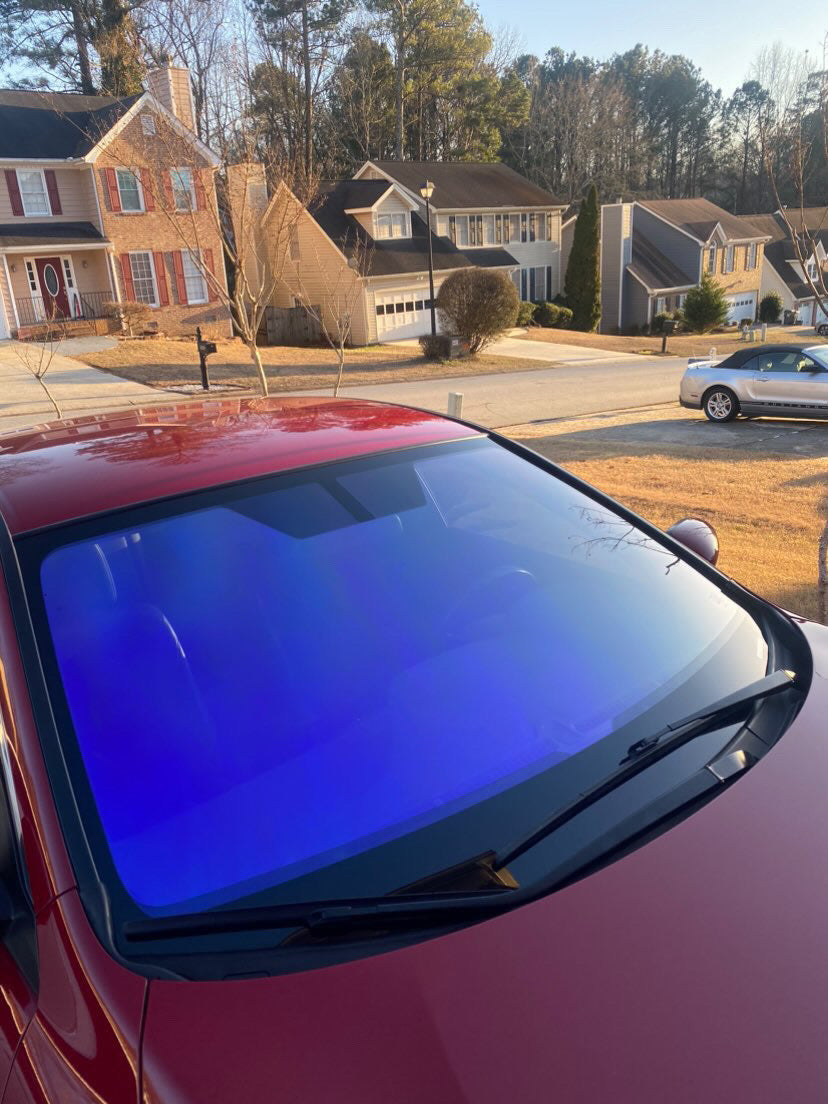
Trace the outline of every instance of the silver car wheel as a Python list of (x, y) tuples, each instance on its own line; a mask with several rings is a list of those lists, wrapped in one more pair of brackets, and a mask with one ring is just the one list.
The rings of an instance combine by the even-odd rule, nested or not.
[(712, 419), (722, 421), (727, 420), (732, 416), (733, 408), (733, 402), (731, 397), (727, 392), (719, 391), (715, 391), (707, 398), (706, 405), (707, 411)]

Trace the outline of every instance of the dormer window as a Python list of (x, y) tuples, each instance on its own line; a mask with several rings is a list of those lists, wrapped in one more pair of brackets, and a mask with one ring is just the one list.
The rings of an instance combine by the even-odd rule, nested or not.
[(376, 214), (376, 228), (375, 238), (379, 239), (402, 238), (407, 236), (407, 216), (403, 213), (393, 213), (391, 214)]

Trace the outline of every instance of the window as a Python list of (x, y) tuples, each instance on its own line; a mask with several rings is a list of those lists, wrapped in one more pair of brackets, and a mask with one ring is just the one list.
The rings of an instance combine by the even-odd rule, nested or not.
[(469, 245), (473, 247), (477, 245), (477, 222), (476, 217), (473, 215), (469, 217)]
[(516, 214), (512, 214), (509, 218), (509, 237), (507, 240), (516, 243), (521, 240), (521, 230), (520, 215)]
[(818, 265), (812, 261), (807, 264), (807, 271), (808, 275), (812, 280), (816, 280), (818, 273)]
[(536, 240), (541, 241), (547, 241), (547, 217), (544, 212), (538, 212), (536, 218)]
[[(18, 550), (61, 743), (95, 855), (109, 849), (101, 868), (120, 930), (126, 892), (150, 915), (208, 909), (282, 886), (282, 902), (376, 895), (514, 839), (615, 769), (629, 745), (702, 702), (712, 702), (765, 674), (769, 650), (752, 616), (706, 576), (607, 506), (485, 439), (417, 447), (176, 497), (23, 538)], [(637, 779), (636, 810), (672, 786), (704, 765), (718, 746), (703, 739), (668, 760), (672, 773), (652, 767)], [(518, 880), (527, 885), (564, 858), (558, 836), (523, 859)], [(364, 616), (367, 592), (378, 610), (394, 609), (393, 618)]]
[(186, 251), (182, 251), (181, 256), (187, 294), (187, 300), (189, 304), (203, 303), (207, 301), (207, 290), (206, 281), (199, 263), (199, 254)]
[(406, 215), (403, 213), (392, 213), (390, 214), (378, 214), (376, 217), (376, 225), (377, 231), (376, 236), (378, 239), (401, 238), (406, 236)]
[(142, 113), (141, 118), (142, 129), (145, 136), (151, 136), (156, 134), (156, 127), (154, 118), (150, 115)]
[(39, 293), (39, 289), (34, 267), (32, 260), (26, 260), (25, 264), (29, 289), (33, 295), (37, 295)]
[(533, 211), (529, 216), (529, 241), (533, 243), (536, 239), (536, 216)]
[(529, 301), (529, 270), (523, 267), (520, 271), (521, 282), (520, 287), (520, 296), (522, 301)]
[(751, 270), (756, 268), (757, 260), (757, 243), (751, 243), (746, 246), (746, 253), (745, 266), (746, 270)]
[(175, 210), (181, 212), (196, 210), (196, 201), (192, 170), (188, 168), (178, 168), (170, 171)]
[(812, 371), (816, 366), (813, 360), (798, 351), (789, 351), (764, 354), (760, 354), (753, 363), (757, 371), (773, 373), (794, 373), (802, 371)]
[(497, 214), (495, 218), (495, 241), (499, 246), (503, 241), (503, 217), (501, 214)]
[(289, 234), (289, 255), (291, 260), (299, 260), (301, 256), (298, 231), (298, 227), (294, 225), (290, 227)]
[(69, 257), (63, 257), (62, 261), (65, 283), (67, 288), (71, 290), (75, 287), (71, 263)]
[(158, 305), (158, 299), (155, 284), (155, 278), (152, 261), (152, 256), (150, 252), (136, 252), (130, 254), (130, 264), (136, 300), (154, 307)]
[(549, 242), (553, 240), (552, 223), (553, 216), (551, 211), (546, 214), (546, 238)]
[(528, 221), (527, 214), (520, 214), (520, 240), (525, 243), (528, 239), (528, 228), (527, 230)]
[(547, 297), (547, 271), (546, 266), (539, 266), (534, 269), (535, 279), (535, 299), (542, 302)]
[(546, 297), (549, 301), (552, 299), (552, 266), (546, 266)]
[(461, 248), (469, 247), (469, 221), (467, 216), (463, 215), (456, 217), (456, 244)]
[(137, 175), (128, 169), (116, 169), (116, 176), (122, 212), (140, 212), (144, 209), (141, 186)]
[(489, 246), (495, 244), (495, 220), (494, 215), (485, 215), (482, 217), (483, 225), (483, 233), (482, 244)]
[(655, 302), (655, 314), (660, 314), (664, 312), (666, 308), (666, 302), (664, 297), (658, 297)]
[(732, 244), (725, 247), (723, 266), (723, 273), (732, 273), (734, 269), (734, 264), (735, 248)]
[(456, 216), (449, 216), (448, 223), (449, 237), (452, 243), (457, 244), (457, 224)]
[(714, 244), (709, 246), (707, 252), (707, 259), (706, 270), (708, 274), (713, 274), (716, 272), (717, 252), (717, 246)]
[(52, 215), (42, 170), (17, 170), (17, 177), (24, 213), (26, 217), (45, 215)]

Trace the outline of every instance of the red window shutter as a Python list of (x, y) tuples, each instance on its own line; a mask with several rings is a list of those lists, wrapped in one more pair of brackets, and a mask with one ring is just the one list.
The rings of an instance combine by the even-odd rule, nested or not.
[[(211, 276), (215, 278), (215, 270), (214, 266), (213, 253), (212, 249), (204, 249), (204, 262), (207, 269)], [(214, 279), (207, 279), (208, 291), (208, 297), (210, 302), (216, 302), (219, 297), (217, 285)]]
[(196, 210), (206, 210), (206, 195), (201, 170), (193, 168), (193, 177), (196, 201)]
[(135, 301), (135, 292), (131, 269), (130, 254), (121, 254), (120, 257), (125, 296), (128, 301)]
[(153, 183), (151, 170), (143, 167), (140, 171), (140, 177), (144, 201), (144, 206), (146, 211), (153, 211), (155, 207), (153, 188)]
[(6, 182), (11, 204), (12, 212), (13, 216), (19, 217), (24, 215), (24, 211), (16, 173), (14, 169), (6, 169), (5, 174)]
[(175, 204), (171, 177), (169, 171), (164, 171), (161, 173), (166, 205), (169, 211), (175, 210)]
[(104, 173), (110, 204), (110, 209), (116, 213), (121, 211), (120, 197), (117, 184), (117, 180), (114, 168), (104, 168)]
[(153, 258), (160, 306), (165, 306), (169, 305), (169, 296), (167, 282), (165, 261), (163, 252), (153, 252)]
[(62, 211), (55, 171), (50, 169), (44, 171), (45, 181), (52, 215), (61, 215)]
[(176, 282), (176, 291), (179, 304), (183, 305), (187, 305), (188, 301), (186, 287), (186, 283), (184, 275), (182, 257), (181, 251), (174, 251), (172, 255)]

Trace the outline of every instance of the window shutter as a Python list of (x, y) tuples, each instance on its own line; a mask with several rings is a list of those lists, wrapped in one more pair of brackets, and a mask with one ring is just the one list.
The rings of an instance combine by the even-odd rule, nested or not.
[(186, 283), (184, 275), (182, 257), (181, 251), (175, 251), (172, 253), (176, 283), (176, 291), (179, 304), (183, 305), (187, 305), (188, 301), (186, 287)]
[(153, 252), (153, 259), (160, 306), (169, 306), (169, 295), (167, 283), (165, 262), (163, 252)]
[(175, 211), (175, 203), (173, 190), (171, 176), (169, 171), (162, 171), (161, 175), (165, 198), (166, 205), (169, 211)]
[(131, 268), (130, 255), (125, 253), (120, 255), (120, 261), (122, 272), (125, 296), (128, 301), (135, 301), (135, 292)]
[(45, 181), (52, 215), (61, 215), (62, 211), (55, 171), (50, 169), (44, 171)]
[(140, 171), (140, 177), (144, 201), (144, 206), (146, 211), (152, 211), (155, 209), (152, 174), (150, 169), (142, 168)]
[(117, 184), (117, 180), (114, 168), (105, 168), (104, 172), (111, 210), (116, 213), (121, 211), (120, 197)]
[[(213, 253), (212, 249), (204, 249), (204, 262), (207, 269), (211, 276), (215, 278), (215, 270), (214, 266)], [(217, 285), (214, 279), (207, 279), (208, 289), (208, 297), (210, 302), (215, 302), (219, 298)]]
[(11, 204), (12, 212), (13, 216), (19, 217), (24, 215), (23, 205), (16, 173), (14, 169), (6, 169), (5, 174), (6, 182)]
[(206, 196), (201, 169), (193, 168), (193, 178), (197, 210), (206, 210)]

